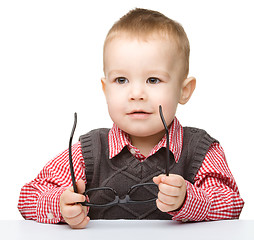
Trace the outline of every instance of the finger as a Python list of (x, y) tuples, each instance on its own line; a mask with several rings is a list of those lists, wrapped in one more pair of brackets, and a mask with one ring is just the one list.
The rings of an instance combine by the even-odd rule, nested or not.
[(158, 196), (159, 201), (160, 201), (165, 204), (170, 205), (174, 205), (177, 201), (177, 197), (169, 196), (164, 194), (160, 192), (159, 191)]
[(182, 186), (185, 181), (182, 176), (173, 174), (168, 175), (170, 176), (161, 176), (161, 182), (172, 186), (179, 187), (179, 188), (182, 187)]
[(71, 190), (67, 189), (67, 191), (63, 193), (61, 197), (64, 204), (67, 205), (72, 205), (78, 202), (84, 202), (85, 200), (85, 196), (81, 194), (72, 192)]
[(78, 189), (78, 193), (84, 194), (83, 193), (85, 192), (86, 186), (85, 182), (81, 179), (77, 181), (76, 184)]
[(74, 229), (80, 229), (85, 228), (88, 223), (89, 223), (90, 219), (88, 216), (84, 218), (83, 221), (81, 221), (78, 225), (72, 226), (70, 226)]
[(155, 176), (157, 177), (153, 177), (153, 182), (158, 185), (161, 181), (160, 178), (160, 176)]
[(82, 208), (81, 204), (76, 204), (74, 205), (68, 205), (62, 208), (61, 211), (62, 216), (64, 216), (64, 218), (69, 218), (67, 219), (74, 218), (79, 215), (83, 212), (84, 212), (83, 208)]
[(82, 212), (79, 212), (81, 213), (77, 215), (77, 216), (69, 218), (67, 217), (64, 218), (67, 223), (71, 226), (79, 225), (84, 219), (85, 217), (86, 219), (86, 215), (83, 210)]
[(179, 196), (181, 192), (181, 188), (177, 187), (162, 183), (161, 184), (160, 182), (159, 187), (160, 192), (164, 194), (165, 195), (176, 197), (178, 197)]
[(87, 213), (89, 209), (89, 207), (81, 205), (82, 208), (86, 215), (87, 215)]
[(154, 183), (158, 185), (158, 184), (162, 182), (162, 178), (168, 177), (164, 174), (160, 174), (160, 175), (154, 177), (153, 179)]
[(168, 212), (173, 210), (174, 209), (174, 205), (169, 205), (162, 202), (158, 199), (156, 201), (157, 208), (161, 211), (164, 212)]

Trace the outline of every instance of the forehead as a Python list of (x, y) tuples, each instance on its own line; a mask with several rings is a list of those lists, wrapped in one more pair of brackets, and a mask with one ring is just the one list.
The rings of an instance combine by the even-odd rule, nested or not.
[(155, 35), (144, 38), (127, 35), (119, 35), (110, 38), (105, 44), (104, 51), (104, 68), (114, 65), (114, 67), (128, 64), (131, 67), (133, 63), (141, 65), (148, 62), (152, 65), (156, 66), (158, 64), (174, 64), (179, 57), (178, 50), (175, 41), (168, 38), (159, 37)]

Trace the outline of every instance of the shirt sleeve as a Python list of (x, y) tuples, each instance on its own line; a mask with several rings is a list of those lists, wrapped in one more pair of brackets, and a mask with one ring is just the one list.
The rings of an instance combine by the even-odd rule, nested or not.
[(186, 199), (184, 204), (180, 210), (175, 212), (168, 212), (173, 216), (172, 220), (191, 221), (215, 220), (228, 219), (235, 219), (239, 218), (242, 209), (244, 205), (244, 201), (240, 196), (239, 191), (233, 176), (227, 164), (224, 152), (219, 143), (213, 143), (210, 147), (200, 168), (194, 180), (194, 185), (187, 181), (186, 180), (187, 192)]
[[(46, 165), (34, 180), (29, 183), (24, 185), (21, 190), (19, 198), (18, 207), (21, 214), (25, 219), (29, 219), (44, 223), (56, 223), (64, 221), (61, 215), (60, 210), (60, 197), (63, 191), (64, 191), (72, 185), (69, 163), (69, 153), (67, 149), (56, 157), (47, 163)], [(83, 179), (86, 183), (85, 172), (85, 165), (81, 150), (80, 142), (78, 142), (72, 146), (72, 153), (73, 163), (76, 181)]]

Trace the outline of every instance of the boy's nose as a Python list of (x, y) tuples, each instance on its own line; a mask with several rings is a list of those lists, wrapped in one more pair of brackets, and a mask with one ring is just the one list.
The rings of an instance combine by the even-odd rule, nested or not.
[(137, 84), (136, 84), (132, 86), (130, 92), (129, 99), (133, 101), (134, 100), (144, 100), (146, 99), (146, 95), (144, 86)]

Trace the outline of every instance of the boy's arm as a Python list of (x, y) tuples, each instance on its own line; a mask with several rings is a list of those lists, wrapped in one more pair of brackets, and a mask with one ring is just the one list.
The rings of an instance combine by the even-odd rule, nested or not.
[(173, 220), (192, 221), (212, 220), (227, 219), (232, 219), (239, 218), (244, 202), (239, 193), (238, 188), (231, 172), (228, 167), (222, 147), (217, 143), (211, 144), (211, 146), (205, 158), (201, 167), (196, 175), (194, 185), (187, 181), (186, 182), (186, 199), (180, 210), (175, 212), (168, 212), (173, 216)]
[[(25, 219), (30, 219), (35, 220), (39, 222), (46, 223), (55, 223), (63, 221), (60, 211), (60, 207), (59, 203), (61, 194), (68, 188), (72, 185), (70, 171), (68, 150), (66, 150), (48, 163), (34, 180), (27, 184), (23, 186), (21, 190), (19, 199), (18, 208), (20, 212)], [(85, 167), (80, 145), (80, 142), (79, 142), (72, 146), (72, 150), (73, 162), (76, 180), (83, 179), (85, 182), (85, 173), (84, 169)]]

